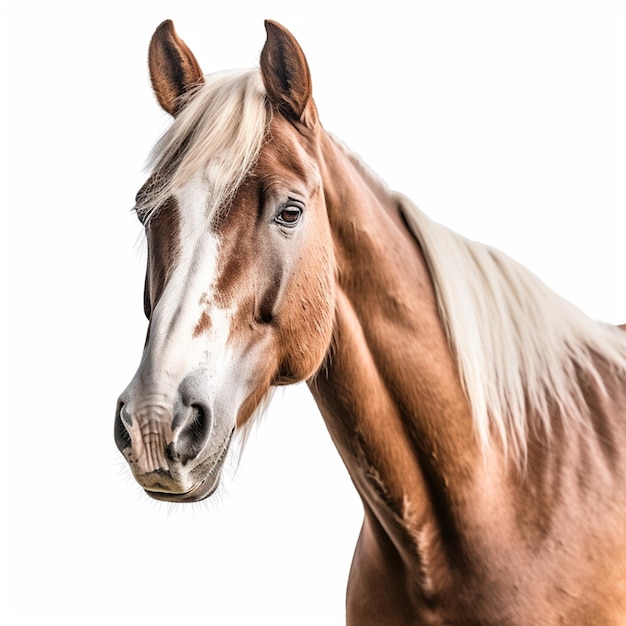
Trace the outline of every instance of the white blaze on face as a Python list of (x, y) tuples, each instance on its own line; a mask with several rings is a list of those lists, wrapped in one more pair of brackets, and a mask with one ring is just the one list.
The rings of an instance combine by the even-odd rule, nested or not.
[[(146, 404), (154, 420), (154, 406), (168, 407), (169, 417), (162, 417), (171, 421), (176, 402), (205, 403), (211, 413), (230, 423), (222, 423), (222, 428), (233, 428), (237, 409), (245, 393), (237, 374), (239, 360), (228, 342), (234, 310), (220, 307), (214, 293), (218, 272), (220, 241), (211, 229), (207, 211), (208, 185), (200, 180), (193, 180), (175, 196), (179, 213), (179, 245), (174, 267), (170, 270), (166, 284), (151, 314), (149, 339), (139, 368), (129, 388), (138, 402)], [(141, 423), (141, 412), (136, 404), (134, 412)], [(176, 429), (172, 435), (175, 442), (177, 434)], [(181, 386), (186, 381), (186, 387), (181, 390)]]
[(176, 195), (179, 214), (179, 249), (174, 268), (170, 273), (165, 287), (151, 316), (151, 326), (148, 350), (154, 352), (159, 362), (159, 370), (167, 365), (168, 373), (180, 381), (181, 375), (206, 360), (206, 334), (200, 336), (195, 331), (201, 319), (210, 319), (211, 353), (224, 352), (230, 328), (228, 312), (220, 309), (216, 306), (213, 291), (217, 276), (219, 241), (215, 234), (210, 231), (206, 209), (207, 190), (205, 185), (193, 182)]

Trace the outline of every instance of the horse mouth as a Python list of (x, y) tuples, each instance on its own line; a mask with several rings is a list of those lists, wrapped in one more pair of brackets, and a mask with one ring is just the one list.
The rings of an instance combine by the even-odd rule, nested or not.
[(190, 503), (199, 502), (211, 496), (217, 489), (219, 485), (221, 474), (221, 467), (214, 471), (212, 476), (207, 477), (198, 484), (188, 491), (183, 493), (177, 493), (165, 491), (156, 491), (144, 489), (145, 493), (155, 500), (176, 503)]
[(234, 428), (226, 438), (217, 457), (212, 462), (208, 470), (200, 480), (195, 485), (185, 492), (175, 492), (170, 490), (166, 487), (162, 490), (151, 488), (144, 488), (145, 493), (155, 500), (176, 503), (190, 503), (199, 502), (211, 496), (219, 487), (221, 475), (225, 460), (234, 431)]

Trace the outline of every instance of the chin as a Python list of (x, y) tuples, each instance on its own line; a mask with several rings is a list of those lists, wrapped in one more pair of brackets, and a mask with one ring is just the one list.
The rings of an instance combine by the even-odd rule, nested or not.
[(220, 484), (221, 472), (221, 466), (205, 479), (185, 493), (179, 493), (163, 491), (157, 491), (144, 489), (145, 493), (155, 500), (173, 503), (192, 503), (199, 502), (208, 498), (216, 491)]

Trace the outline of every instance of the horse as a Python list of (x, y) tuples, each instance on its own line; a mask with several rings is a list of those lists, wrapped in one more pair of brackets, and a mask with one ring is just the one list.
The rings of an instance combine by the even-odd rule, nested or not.
[(113, 437), (139, 485), (153, 498), (176, 503), (198, 502), (215, 492), (231, 441), (245, 435), (274, 388), (305, 380), (363, 503), (363, 520), (347, 582), (346, 617), (348, 624), (624, 624), (626, 618), (626, 333), (618, 327), (592, 320), (499, 250), (471, 241), (430, 219), (405, 196), (392, 190), (337, 138), (323, 129), (313, 97), (309, 66), (299, 43), (285, 27), (268, 20), (259, 68), (203, 75), (196, 59), (168, 19), (157, 28), (149, 44), (149, 71), (156, 100), (174, 119), (151, 152), (148, 180), (137, 194), (135, 211), (145, 230), (148, 253), (143, 306), (149, 323), (140, 367), (118, 400)]

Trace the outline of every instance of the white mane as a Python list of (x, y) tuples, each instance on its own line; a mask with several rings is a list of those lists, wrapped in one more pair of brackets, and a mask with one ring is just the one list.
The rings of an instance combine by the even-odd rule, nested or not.
[(556, 294), (531, 272), (498, 250), (466, 239), (429, 219), (407, 199), (401, 198), (406, 219), (421, 245), (434, 282), (439, 309), (452, 348), (456, 356), (463, 384), (472, 408), (476, 431), (482, 445), (489, 447), (494, 431), (515, 460), (524, 463), (527, 451), (528, 429), (537, 426), (549, 439), (552, 415), (558, 413), (564, 422), (585, 422), (589, 416), (589, 409), (581, 388), (581, 376), (590, 378), (605, 392), (596, 359), (601, 358), (618, 370), (626, 371), (626, 334), (615, 327), (592, 320), (577, 308)]

